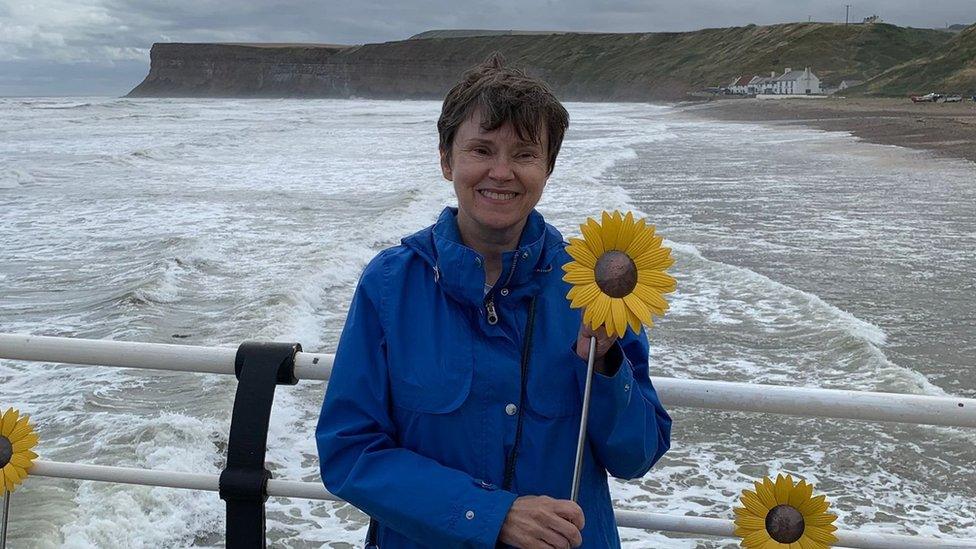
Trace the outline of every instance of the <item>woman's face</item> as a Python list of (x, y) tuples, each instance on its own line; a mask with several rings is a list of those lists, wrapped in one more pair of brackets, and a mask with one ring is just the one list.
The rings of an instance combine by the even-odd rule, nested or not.
[(441, 166), (445, 178), (453, 182), (459, 205), (459, 225), (466, 226), (483, 235), (494, 233), (500, 236), (518, 237), (526, 219), (539, 200), (548, 178), (545, 127), (539, 133), (542, 143), (534, 143), (520, 140), (513, 125), (509, 122), (492, 131), (484, 131), (480, 126), (481, 114), (477, 109), (456, 131), (450, 158), (441, 150)]

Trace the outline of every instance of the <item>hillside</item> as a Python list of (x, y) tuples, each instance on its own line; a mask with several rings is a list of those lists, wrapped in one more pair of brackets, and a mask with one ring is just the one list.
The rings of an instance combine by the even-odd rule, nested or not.
[(737, 75), (764, 73), (808, 66), (828, 84), (846, 79), (864, 79), (946, 44), (954, 35), (940, 30), (904, 28), (882, 24), (849, 26), (823, 23), (791, 24), (710, 29), (678, 33), (593, 34), (589, 33), (538, 34), (508, 34), (492, 36), (432, 37), (348, 47), (218, 45), (214, 44), (156, 44), (152, 47), (150, 74), (129, 94), (133, 96), (305, 96), (415, 98), (440, 98), (463, 70), (498, 50), (512, 63), (546, 79), (562, 98), (570, 100), (681, 100), (691, 91), (728, 82)]
[(928, 52), (914, 59), (891, 68), (861, 85), (855, 91), (871, 95), (894, 95), (923, 94), (934, 91), (976, 94), (976, 23), (953, 35), (950, 40), (933, 52)]

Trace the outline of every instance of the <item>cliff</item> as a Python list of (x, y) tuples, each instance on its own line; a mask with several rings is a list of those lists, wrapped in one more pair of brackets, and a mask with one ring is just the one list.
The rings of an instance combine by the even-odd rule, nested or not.
[(891, 68), (854, 89), (868, 95), (894, 95), (923, 94), (931, 92), (950, 92), (976, 94), (976, 23), (961, 30), (950, 40), (936, 49), (907, 62)]
[(690, 91), (727, 83), (740, 74), (763, 74), (786, 67), (810, 67), (823, 79), (831, 82), (846, 78), (865, 79), (946, 43), (953, 35), (947, 32), (882, 25), (844, 25), (817, 23), (722, 28), (679, 33), (641, 33), (619, 34), (578, 33), (475, 35), (443, 36), (444, 30), (407, 40), (356, 46), (204, 44), (157, 43), (152, 47), (150, 74), (129, 96), (197, 96), (442, 98), (461, 72), (497, 50), (503, 53), (509, 62), (545, 79), (563, 100), (681, 100)]

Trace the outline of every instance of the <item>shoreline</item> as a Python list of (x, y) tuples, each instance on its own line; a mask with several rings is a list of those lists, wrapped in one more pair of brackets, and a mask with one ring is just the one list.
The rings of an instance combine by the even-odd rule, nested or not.
[(969, 101), (958, 103), (911, 103), (908, 98), (838, 98), (821, 99), (781, 99), (773, 100), (737, 99), (719, 99), (679, 106), (682, 112), (695, 117), (727, 121), (762, 122), (808, 126), (828, 131), (845, 131), (867, 142), (931, 151), (940, 156), (963, 159), (976, 163), (976, 103)]

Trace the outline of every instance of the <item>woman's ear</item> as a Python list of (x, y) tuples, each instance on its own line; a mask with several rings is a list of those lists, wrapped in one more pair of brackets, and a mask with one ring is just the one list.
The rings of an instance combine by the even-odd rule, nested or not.
[(453, 173), (452, 168), (450, 162), (450, 152), (444, 149), (439, 149), (440, 159), (440, 164), (442, 172), (444, 178), (449, 181), (453, 181)]

